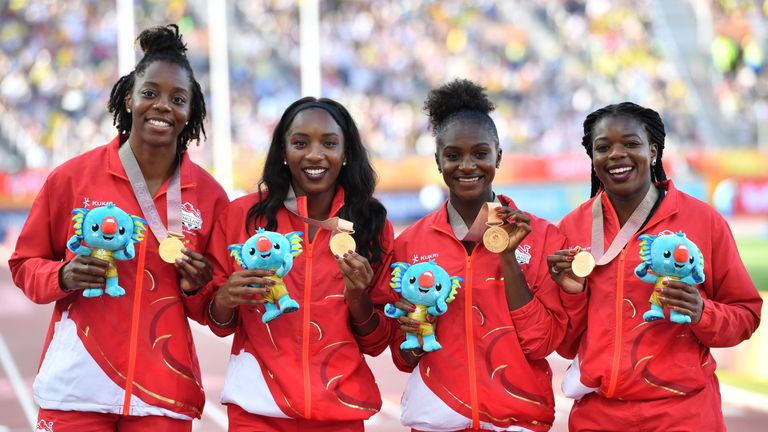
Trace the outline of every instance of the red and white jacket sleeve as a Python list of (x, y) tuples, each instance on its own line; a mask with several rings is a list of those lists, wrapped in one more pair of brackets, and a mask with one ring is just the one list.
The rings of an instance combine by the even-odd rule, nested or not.
[(762, 300), (740, 258), (735, 241), (725, 220), (717, 214), (712, 220), (711, 232), (713, 233), (712, 246), (712, 258), (704, 264), (711, 269), (711, 281), (705, 281), (705, 286), (710, 285), (711, 289), (701, 290), (703, 297), (708, 292), (712, 293), (711, 298), (703, 298), (704, 304), (702, 315), (699, 322), (691, 326), (692, 331), (703, 344), (709, 347), (727, 347), (734, 346), (749, 338), (759, 325)]
[(392, 262), (394, 238), (394, 231), (391, 223), (387, 220), (380, 239), (382, 246), (382, 260), (374, 268), (375, 272), (369, 287), (369, 293), (374, 306), (374, 313), (378, 315), (379, 324), (374, 331), (369, 334), (362, 336), (355, 333), (361, 352), (375, 357), (386, 349), (392, 337), (393, 328), (388, 317), (383, 312), (384, 304), (393, 303), (396, 299), (393, 292), (388, 283), (390, 279), (390, 266)]
[[(214, 288), (213, 279), (197, 292), (191, 295), (186, 295), (182, 292), (181, 298), (188, 317), (204, 325), (208, 324), (207, 310), (209, 301), (207, 294)], [(229, 203), (227, 196), (222, 188), (216, 184), (215, 190), (209, 192), (216, 195), (205, 199), (213, 199), (213, 205), (207, 207), (208, 212), (205, 216), (210, 220), (215, 222), (219, 216), (223, 213)], [(208, 235), (203, 239), (204, 243), (198, 244), (196, 252), (203, 254), (210, 259), (206, 252), (211, 245), (211, 235), (213, 231), (212, 229)]]
[(516, 331), (521, 348), (527, 357), (532, 360), (544, 358), (555, 350), (562, 341), (567, 325), (567, 317), (560, 300), (559, 291), (559, 286), (549, 277), (546, 256), (563, 248), (565, 243), (565, 237), (560, 234), (556, 227), (548, 223), (542, 221), (535, 227), (546, 230), (541, 237), (541, 253), (534, 255), (535, 261), (531, 262), (526, 274), (526, 280), (534, 296), (532, 300), (522, 307), (510, 312)]
[(228, 253), (228, 246), (235, 241), (230, 242), (227, 236), (228, 217), (233, 207), (229, 207), (217, 218), (209, 240), (206, 255), (211, 262), (213, 267), (213, 277), (211, 282), (197, 295), (202, 297), (205, 310), (203, 323), (208, 325), (212, 332), (218, 336), (223, 337), (235, 333), (237, 325), (230, 326), (225, 328), (220, 327), (211, 322), (208, 312), (208, 306), (213, 300), (219, 288), (226, 283), (229, 277), (234, 270), (231, 258)]
[(15, 250), (9, 261), (9, 265), (15, 284), (34, 302), (40, 304), (47, 304), (64, 298), (70, 294), (62, 290), (59, 284), (59, 271), (64, 265), (67, 229), (71, 219), (61, 212), (50, 199), (51, 176), (49, 177), (33, 203), (28, 217), (18, 238)]

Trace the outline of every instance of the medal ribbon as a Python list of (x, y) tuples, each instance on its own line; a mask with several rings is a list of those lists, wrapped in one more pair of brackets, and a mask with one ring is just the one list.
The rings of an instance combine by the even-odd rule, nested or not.
[(181, 210), (180, 166), (177, 165), (170, 178), (166, 193), (168, 230), (164, 225), (154, 204), (153, 198), (149, 191), (135, 156), (128, 142), (120, 146), (119, 156), (132, 187), (135, 196), (154, 236), (159, 243), (168, 237), (170, 233), (182, 237)]
[(334, 217), (324, 220), (316, 220), (299, 214), (297, 201), (295, 193), (292, 187), (290, 187), (284, 205), (287, 209), (301, 220), (307, 224), (325, 229), (332, 233), (341, 232), (350, 234), (354, 232), (354, 226), (352, 222), (338, 217)]
[(494, 201), (484, 203), (477, 215), (471, 226), (467, 227), (457, 210), (453, 207), (449, 200), (447, 204), (449, 223), (457, 239), (463, 241), (477, 242), (481, 240), (488, 226), (497, 225), (501, 225), (504, 223), (495, 215), (495, 208), (502, 206), (494, 193)]
[(592, 233), (591, 252), (596, 261), (596, 265), (603, 265), (608, 263), (617, 256), (630, 240), (638, 231), (651, 212), (658, 197), (659, 193), (655, 186), (651, 184), (650, 188), (643, 199), (620, 230), (610, 245), (607, 251), (604, 252), (604, 234), (602, 200), (605, 194), (601, 192), (599, 196), (594, 200), (592, 208)]

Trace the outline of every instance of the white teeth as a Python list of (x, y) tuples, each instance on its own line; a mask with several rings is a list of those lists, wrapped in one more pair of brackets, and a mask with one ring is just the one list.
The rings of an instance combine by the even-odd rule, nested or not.
[(610, 173), (615, 175), (618, 174), (624, 173), (629, 171), (632, 170), (632, 167), (624, 167), (622, 168), (618, 168), (610, 170), (609, 171)]
[(459, 182), (474, 182), (479, 181), (480, 177), (473, 177), (469, 178), (458, 178)]
[(151, 119), (147, 121), (149, 122), (148, 123), (154, 126), (163, 127), (170, 127), (170, 123), (160, 120), (155, 119)]
[(320, 175), (321, 174), (328, 170), (327, 169), (321, 168), (317, 169), (304, 169), (304, 172), (312, 176)]

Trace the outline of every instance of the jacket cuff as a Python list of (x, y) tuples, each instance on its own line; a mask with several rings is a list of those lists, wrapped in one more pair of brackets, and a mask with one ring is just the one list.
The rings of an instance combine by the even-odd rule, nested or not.
[(709, 299), (703, 298), (703, 308), (701, 317), (698, 323), (691, 325), (691, 329), (698, 335), (699, 331), (707, 331), (712, 328), (715, 320), (714, 313), (714, 308), (712, 305), (713, 302)]
[(535, 295), (528, 303), (521, 307), (509, 312), (512, 319), (515, 320), (525, 319), (533, 315), (538, 308), (538, 306), (540, 303)]
[(571, 294), (559, 289), (559, 293), (561, 301), (563, 305), (566, 309), (578, 309), (583, 308), (588, 298), (586, 287), (582, 292), (575, 294)]
[(55, 272), (56, 276), (50, 279), (50, 285), (47, 290), (51, 295), (51, 301), (57, 301), (64, 298), (73, 293), (82, 290), (65, 290), (60, 281), (61, 272), (64, 266), (70, 262), (68, 261), (64, 261), (55, 264)]

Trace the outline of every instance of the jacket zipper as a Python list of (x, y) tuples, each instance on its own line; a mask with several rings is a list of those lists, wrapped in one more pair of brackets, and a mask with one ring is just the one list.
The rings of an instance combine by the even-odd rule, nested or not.
[(466, 256), (466, 269), (467, 281), (465, 295), (465, 314), (466, 338), (468, 365), (469, 379), (470, 401), (472, 417), (472, 428), (475, 430), (479, 428), (479, 415), (478, 406), (477, 383), (473, 325), (473, 295), (472, 284), (473, 276), (471, 260), (471, 256)]
[[(312, 295), (312, 283), (313, 245), (314, 239), (309, 240), (309, 225), (304, 222), (305, 234), (307, 241), (307, 254), (305, 270), (304, 303), (302, 306), (303, 311), (302, 322), (302, 365), (304, 396), (304, 415), (305, 419), (311, 419), (311, 389), (309, 349), (310, 313), (310, 306)], [(300, 214), (308, 214), (307, 200), (298, 200)], [(315, 239), (320, 233), (315, 232)]]
[(134, 300), (131, 318), (131, 326), (129, 344), (128, 369), (126, 376), (126, 381), (122, 415), (126, 416), (130, 415), (131, 402), (135, 372), (139, 320), (141, 309), (141, 298), (143, 290), (143, 283), (147, 244), (149, 240), (145, 238), (139, 248), (137, 267), (135, 279)]
[(627, 248), (626, 246), (621, 252), (619, 256), (617, 280), (617, 287), (615, 305), (615, 325), (614, 330), (615, 334), (613, 354), (611, 370), (606, 397), (610, 398), (614, 396), (616, 390), (619, 370), (620, 366), (621, 348), (623, 336), (622, 327), (623, 316), (622, 311), (623, 306), (624, 276), (625, 257)]

